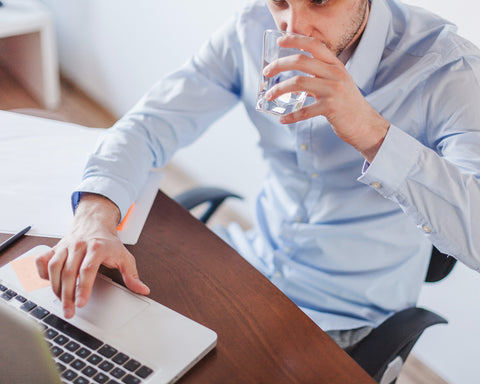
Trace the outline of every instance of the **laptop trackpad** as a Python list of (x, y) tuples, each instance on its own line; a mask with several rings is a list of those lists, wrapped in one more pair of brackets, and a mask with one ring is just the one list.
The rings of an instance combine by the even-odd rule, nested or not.
[(102, 329), (114, 330), (124, 325), (130, 320), (148, 307), (149, 303), (130, 292), (116, 285), (105, 278), (98, 276), (95, 282), (90, 299), (85, 307), (76, 309), (76, 315), (85, 320)]

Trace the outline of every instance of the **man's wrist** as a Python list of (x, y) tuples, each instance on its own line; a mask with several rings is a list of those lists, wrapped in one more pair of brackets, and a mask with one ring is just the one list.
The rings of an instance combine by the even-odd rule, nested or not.
[(367, 150), (365, 150), (362, 154), (367, 161), (368, 163), (372, 163), (375, 157), (383, 143), (389, 128), (389, 125), (388, 127), (378, 134), (374, 144)]
[(93, 220), (109, 227), (116, 228), (116, 227), (120, 221), (121, 217), (120, 211), (116, 204), (106, 197), (102, 195), (93, 193), (82, 193), (75, 211), (75, 218), (89, 217), (89, 220)]
[(385, 138), (390, 127), (390, 123), (379, 115), (377, 120), (371, 123), (368, 132), (365, 136), (365, 140), (364, 140), (356, 147), (357, 149), (367, 161), (368, 163), (372, 163), (377, 153), (382, 145)]

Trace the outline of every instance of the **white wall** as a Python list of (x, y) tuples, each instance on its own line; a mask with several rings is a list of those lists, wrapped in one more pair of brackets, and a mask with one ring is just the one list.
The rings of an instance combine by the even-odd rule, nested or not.
[[(136, 0), (43, 0), (53, 11), (56, 17), (61, 67), (63, 72), (115, 113), (120, 116), (160, 77), (179, 66), (233, 12), (241, 6), (244, 1), (209, 0), (200, 2), (192, 0)], [(476, 348), (480, 340), (480, 329), (476, 325), (480, 315), (480, 276), (460, 265), (445, 282), (424, 288), (419, 304), (433, 309), (450, 320), (449, 326), (436, 326), (426, 332), (415, 348), (417, 355), (452, 383), (468, 384), (478, 382)], [(209, 131), (200, 141), (176, 156), (174, 160), (204, 184), (214, 184), (233, 189), (247, 197), (246, 207), (236, 206), (249, 216), (253, 214), (254, 197), (265, 170), (259, 152), (256, 147), (257, 135), (246, 119), (241, 108), (237, 108)], [(413, 4), (426, 7), (460, 25), (460, 32), (480, 46), (480, 36), (475, 2), (443, 0), (407, 0)]]

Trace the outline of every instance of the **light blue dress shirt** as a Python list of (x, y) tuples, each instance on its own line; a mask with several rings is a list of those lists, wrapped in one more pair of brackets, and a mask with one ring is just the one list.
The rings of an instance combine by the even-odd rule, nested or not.
[(260, 145), (269, 169), (257, 202), (256, 228), (246, 234), (233, 224), (228, 229), (228, 240), (246, 259), (263, 273), (325, 330), (375, 326), (396, 311), (415, 305), (426, 272), (432, 243), (442, 251), (453, 255), (472, 268), (480, 268), (480, 224), (476, 217), (480, 209), (480, 52), (470, 43), (456, 35), (454, 26), (421, 9), (403, 5), (395, 0), (372, 0), (370, 17), (362, 38), (346, 67), (368, 102), (392, 124), (386, 138), (372, 164), (365, 163), (361, 155), (335, 135), (325, 118), (319, 117), (287, 126), (278, 123), (278, 118), (255, 111), (263, 30), (276, 27), (263, 0), (249, 4), (220, 30), (181, 69), (158, 82), (144, 98), (110, 130), (89, 160), (79, 191), (99, 193), (114, 201), (124, 215), (143, 184), (151, 167), (162, 167), (178, 149), (189, 144), (204, 132), (212, 122), (241, 101), (260, 135)]

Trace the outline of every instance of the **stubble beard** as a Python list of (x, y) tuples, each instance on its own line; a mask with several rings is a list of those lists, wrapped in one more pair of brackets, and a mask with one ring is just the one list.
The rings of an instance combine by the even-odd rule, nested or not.
[[(363, 4), (360, 3), (357, 11), (351, 21), (349, 28), (341, 38), (340, 41), (334, 49), (332, 49), (336, 54), (337, 57), (347, 48), (352, 44), (358, 41), (361, 35), (367, 15), (367, 10), (369, 6), (369, 1), (365, 0)], [(356, 37), (356, 41), (352, 41), (355, 39)]]

